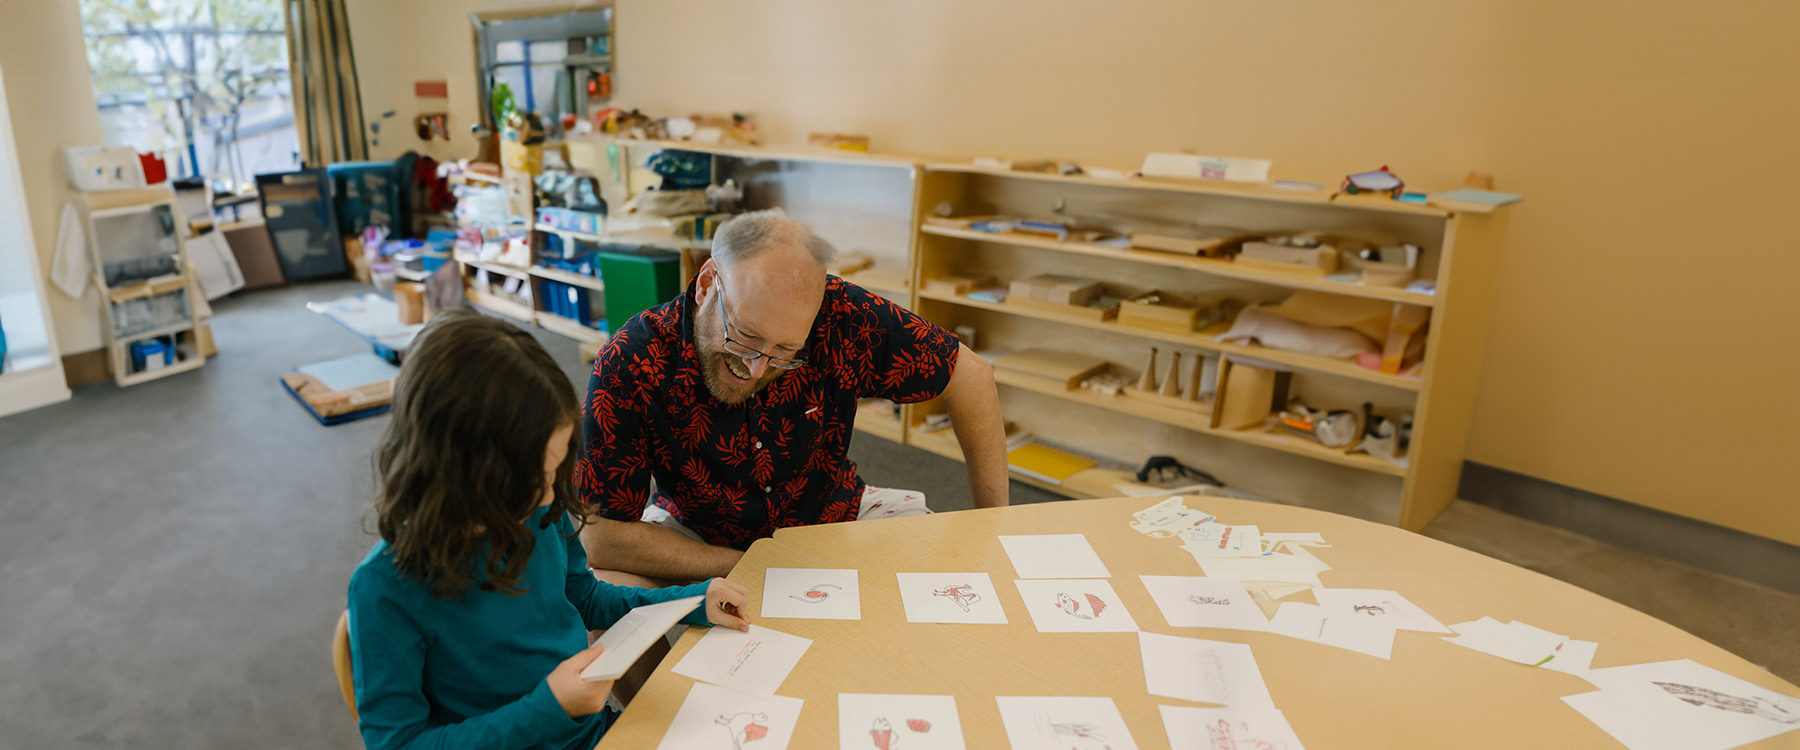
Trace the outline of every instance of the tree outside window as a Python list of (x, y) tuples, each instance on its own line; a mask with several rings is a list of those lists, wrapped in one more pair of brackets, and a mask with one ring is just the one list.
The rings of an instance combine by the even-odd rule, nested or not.
[(159, 154), (168, 161), (172, 177), (202, 177), (226, 189), (253, 183), (254, 174), (294, 170), (300, 166), (281, 0), (81, 0), (85, 37), (106, 144)]

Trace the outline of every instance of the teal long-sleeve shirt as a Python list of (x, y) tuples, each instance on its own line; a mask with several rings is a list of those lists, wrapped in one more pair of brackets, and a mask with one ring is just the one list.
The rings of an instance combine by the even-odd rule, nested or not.
[[(559, 664), (587, 646), (587, 630), (605, 630), (635, 606), (704, 594), (708, 582), (660, 589), (615, 586), (596, 580), (586, 567), (586, 555), (567, 516), (541, 529), (547, 509), (538, 509), (525, 522), (536, 538), (521, 584), (526, 591), (517, 597), (472, 587), (461, 601), (437, 599), (425, 588), (407, 579), (394, 566), (389, 545), (379, 541), (350, 577), (349, 618), (355, 693), (362, 737), (369, 750), (455, 748), (591, 750), (608, 727), (604, 712), (571, 719), (557, 702), (544, 678)], [(704, 606), (682, 620), (692, 625), (709, 625)]]

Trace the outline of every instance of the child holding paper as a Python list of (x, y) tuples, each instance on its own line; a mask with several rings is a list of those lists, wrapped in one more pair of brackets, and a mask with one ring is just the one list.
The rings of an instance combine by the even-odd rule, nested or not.
[(682, 622), (749, 627), (741, 617), (748, 590), (723, 578), (664, 590), (614, 586), (594, 579), (570, 516), (573, 430), (581, 411), (571, 383), (531, 335), (505, 322), (460, 309), (439, 315), (418, 337), (395, 383), (392, 420), (377, 450), (378, 495), (375, 502), (381, 538), (349, 580), (349, 612), (356, 700), (364, 742), (368, 748), (593, 748), (617, 713), (603, 708), (613, 682), (584, 682), (579, 673), (600, 655), (600, 646), (588, 647), (587, 631), (606, 629), (635, 606), (704, 594), (706, 603)]

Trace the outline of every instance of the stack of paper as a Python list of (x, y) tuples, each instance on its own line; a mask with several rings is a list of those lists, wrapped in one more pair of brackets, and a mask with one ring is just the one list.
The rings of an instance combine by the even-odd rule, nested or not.
[(1602, 690), (1564, 697), (1565, 702), (1631, 750), (1724, 750), (1800, 729), (1800, 699), (1777, 693), (1686, 659), (1587, 671), (1583, 676)]
[(1208, 577), (1242, 582), (1254, 593), (1260, 591), (1271, 599), (1277, 599), (1311, 588), (1320, 588), (1322, 585), (1313, 566), (1306, 559), (1293, 556), (1274, 555), (1248, 558), (1209, 558), (1200, 560), (1200, 564)]
[(1182, 530), (1213, 520), (1214, 516), (1199, 510), (1187, 508), (1183, 497), (1175, 496), (1166, 499), (1147, 509), (1133, 513), (1134, 520), (1130, 525), (1135, 531), (1156, 538), (1173, 537)]
[(1597, 643), (1570, 639), (1517, 621), (1503, 624), (1490, 617), (1450, 626), (1459, 636), (1442, 640), (1523, 664), (1579, 675), (1587, 672), (1597, 648)]
[(1316, 573), (1322, 573), (1332, 569), (1307, 548), (1322, 548), (1331, 546), (1318, 533), (1264, 533), (1261, 535), (1264, 552), (1269, 555), (1289, 555), (1306, 559), (1313, 567)]
[(1232, 526), (1208, 521), (1179, 531), (1177, 536), (1185, 543), (1181, 546), (1203, 564), (1209, 559), (1224, 558), (1264, 557), (1258, 527), (1251, 525)]
[(1268, 620), (1241, 582), (1197, 577), (1139, 575), (1146, 588), (1171, 627), (1202, 627), (1259, 631), (1268, 630)]
[(1093, 460), (1065, 452), (1040, 443), (1032, 443), (1011, 451), (1008, 455), (1008, 466), (1017, 472), (1053, 485), (1060, 485), (1062, 481), (1073, 475), (1096, 465)]

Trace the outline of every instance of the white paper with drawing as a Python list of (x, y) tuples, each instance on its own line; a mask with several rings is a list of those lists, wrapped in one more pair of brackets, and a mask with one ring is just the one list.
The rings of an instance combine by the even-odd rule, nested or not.
[(1139, 643), (1148, 692), (1153, 695), (1244, 708), (1254, 707), (1273, 708), (1273, 703), (1249, 645), (1139, 632)]
[(1438, 633), (1449, 633), (1453, 632), (1423, 610), (1396, 592), (1370, 589), (1335, 589), (1319, 588), (1314, 594), (1327, 617), (1342, 617), (1362, 620), (1366, 622), (1385, 625), (1394, 629)]
[(1517, 621), (1502, 623), (1490, 617), (1484, 617), (1478, 620), (1449, 626), (1458, 636), (1442, 640), (1525, 665), (1585, 676), (1597, 649), (1597, 643), (1577, 640)]
[(1160, 705), (1159, 709), (1171, 748), (1203, 750), (1305, 750), (1281, 711), (1267, 708), (1240, 709), (1235, 707), (1219, 709)]
[(675, 673), (759, 696), (773, 695), (811, 644), (812, 640), (751, 624), (748, 632), (725, 628), (711, 628), (700, 640), (671, 670)]
[(1197, 559), (1228, 557), (1262, 557), (1263, 553), (1258, 526), (1252, 525), (1230, 525), (1207, 522), (1183, 530), (1177, 535), (1184, 543), (1182, 547)]
[(1068, 750), (1072, 748), (1099, 750), (1137, 750), (1137, 745), (1112, 699), (1101, 697), (1001, 697), (995, 697), (1011, 750)]
[(1324, 609), (1316, 605), (1294, 602), (1289, 602), (1281, 605), (1275, 616), (1269, 620), (1269, 632), (1362, 653), (1386, 660), (1390, 658), (1396, 631), (1386, 625), (1360, 621), (1353, 618), (1337, 618), (1327, 617)]
[(860, 620), (860, 594), (857, 571), (853, 569), (822, 569), (770, 568), (766, 570), (762, 598), (761, 617), (768, 618), (828, 619)]
[(1313, 567), (1316, 573), (1322, 573), (1331, 570), (1331, 566), (1318, 557), (1312, 550), (1331, 547), (1319, 533), (1285, 533), (1263, 532), (1261, 536), (1265, 552), (1274, 555), (1289, 555), (1307, 560)]
[(1050, 535), (1002, 535), (998, 537), (1016, 571), (1019, 578), (1110, 578), (1108, 570), (1082, 534), (1054, 534)]
[(1139, 627), (1106, 580), (1065, 580), (1015, 580), (1016, 587), (1039, 632), (1135, 632)]
[(1241, 581), (1247, 583), (1278, 584), (1290, 584), (1300, 586), (1321, 587), (1322, 583), (1310, 563), (1303, 559), (1289, 556), (1270, 556), (1251, 558), (1216, 558), (1200, 560), (1200, 564), (1208, 577)]
[(838, 694), (840, 750), (966, 750), (954, 696), (945, 695)]
[(803, 699), (780, 696), (758, 697), (704, 683), (695, 683), (676, 714), (656, 750), (784, 750), (789, 744), (803, 706)]
[(1565, 702), (1631, 750), (1703, 750), (1733, 748), (1800, 729), (1800, 698), (1788, 696), (1685, 659), (1592, 670), (1584, 676), (1603, 690), (1564, 697)]
[(988, 575), (981, 572), (957, 573), (902, 573), (896, 574), (908, 622), (1002, 624), (1008, 621)]
[(1203, 627), (1258, 631), (1267, 630), (1267, 619), (1241, 582), (1192, 576), (1139, 575), (1142, 581), (1171, 627)]
[(633, 608), (604, 632), (598, 642), (604, 646), (603, 654), (581, 672), (582, 679), (592, 682), (616, 679), (624, 674), (639, 657), (704, 600), (704, 596), (679, 599)]
[(1213, 516), (1200, 510), (1186, 507), (1184, 497), (1177, 496), (1166, 499), (1147, 509), (1133, 513), (1134, 521), (1129, 524), (1131, 528), (1141, 533), (1154, 538), (1165, 538), (1174, 536), (1181, 530), (1213, 520)]

